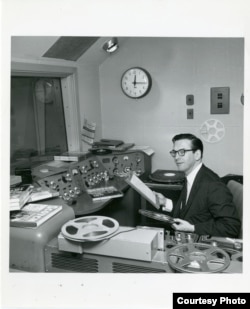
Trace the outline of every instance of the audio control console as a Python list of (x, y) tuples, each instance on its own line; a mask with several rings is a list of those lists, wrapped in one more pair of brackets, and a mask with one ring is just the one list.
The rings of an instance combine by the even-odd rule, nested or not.
[(51, 188), (59, 192), (59, 196), (68, 204), (72, 204), (77, 200), (79, 196), (91, 188), (100, 188), (106, 185), (108, 180), (113, 178), (116, 176), (124, 177), (129, 173), (133, 171), (138, 176), (151, 173), (151, 158), (141, 151), (130, 152), (114, 154), (102, 155), (97, 156), (89, 154), (82, 160), (78, 162), (61, 162), (60, 166), (51, 168), (46, 164), (40, 166), (33, 169), (32, 174), (33, 178), (37, 181), (40, 186)]
[(82, 161), (78, 162), (70, 163), (65, 170), (58, 173), (56, 172), (53, 174), (38, 180), (39, 185), (51, 188), (59, 192), (59, 196), (68, 203), (72, 202), (88, 188), (97, 186), (107, 179), (108, 174), (104, 166), (102, 165), (97, 157), (89, 157)]
[(122, 176), (127, 174), (133, 171), (135, 172), (137, 176), (140, 176), (146, 172), (146, 173), (150, 173), (151, 169), (151, 161), (149, 162), (148, 156), (146, 156), (143, 152), (135, 151), (129, 151), (131, 152), (121, 153), (115, 153), (107, 155), (99, 156), (99, 158), (102, 163), (105, 167), (109, 174), (109, 175), (114, 176)]

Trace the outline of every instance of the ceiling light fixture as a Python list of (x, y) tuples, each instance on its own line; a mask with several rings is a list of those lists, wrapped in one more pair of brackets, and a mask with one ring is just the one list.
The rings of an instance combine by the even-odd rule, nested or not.
[(104, 43), (103, 48), (107, 53), (112, 53), (116, 51), (119, 47), (118, 43), (118, 39), (114, 37), (115, 38), (112, 38)]

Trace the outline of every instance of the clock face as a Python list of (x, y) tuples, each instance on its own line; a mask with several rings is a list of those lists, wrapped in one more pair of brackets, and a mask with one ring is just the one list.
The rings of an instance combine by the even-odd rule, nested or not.
[(152, 83), (152, 80), (150, 74), (145, 70), (141, 68), (135, 67), (136, 68), (131, 68), (126, 71), (125, 72), (122, 77), (121, 82), (121, 86), (124, 93), (131, 98), (141, 98), (145, 96), (150, 91)]

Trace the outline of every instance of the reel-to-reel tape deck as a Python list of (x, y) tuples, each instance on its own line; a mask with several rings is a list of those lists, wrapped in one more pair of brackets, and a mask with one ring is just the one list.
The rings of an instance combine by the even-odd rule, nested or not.
[(232, 259), (225, 240), (223, 248), (219, 247), (216, 242), (211, 237), (203, 238), (193, 233), (175, 232), (165, 231), (161, 228), (138, 226), (134, 228), (119, 226), (118, 222), (112, 218), (99, 216), (88, 216), (69, 221), (62, 227), (58, 237), (47, 244), (45, 254), (46, 272), (74, 272), (77, 268), (77, 272), (100, 272), (104, 273), (109, 272), (138, 272), (153, 273), (162, 272), (171, 273), (175, 272), (190, 273), (201, 273), (238, 272), (242, 272), (242, 248), (237, 251), (238, 255), (237, 259)]
[(194, 273), (214, 273), (218, 272), (229, 273), (242, 273), (242, 258), (243, 244), (241, 240), (195, 235), (197, 234), (165, 230), (164, 228), (145, 226), (122, 226), (113, 218), (106, 216), (93, 215), (74, 218), (72, 207), (64, 205), (62, 211), (35, 229), (10, 227), (10, 268), (21, 271), (34, 272), (63, 272), (104, 273), (173, 273), (177, 272)]

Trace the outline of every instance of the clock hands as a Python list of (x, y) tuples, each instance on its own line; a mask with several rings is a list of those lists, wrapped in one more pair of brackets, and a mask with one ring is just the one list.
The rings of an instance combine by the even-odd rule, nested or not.
[(136, 74), (134, 77), (134, 82), (133, 83), (135, 89), (136, 87), (136, 83), (137, 85), (136, 80)]
[(135, 86), (133, 87), (136, 88), (136, 85), (139, 84), (146, 84), (146, 82), (137, 82), (136, 79), (136, 74), (134, 77), (134, 81), (131, 83)]

